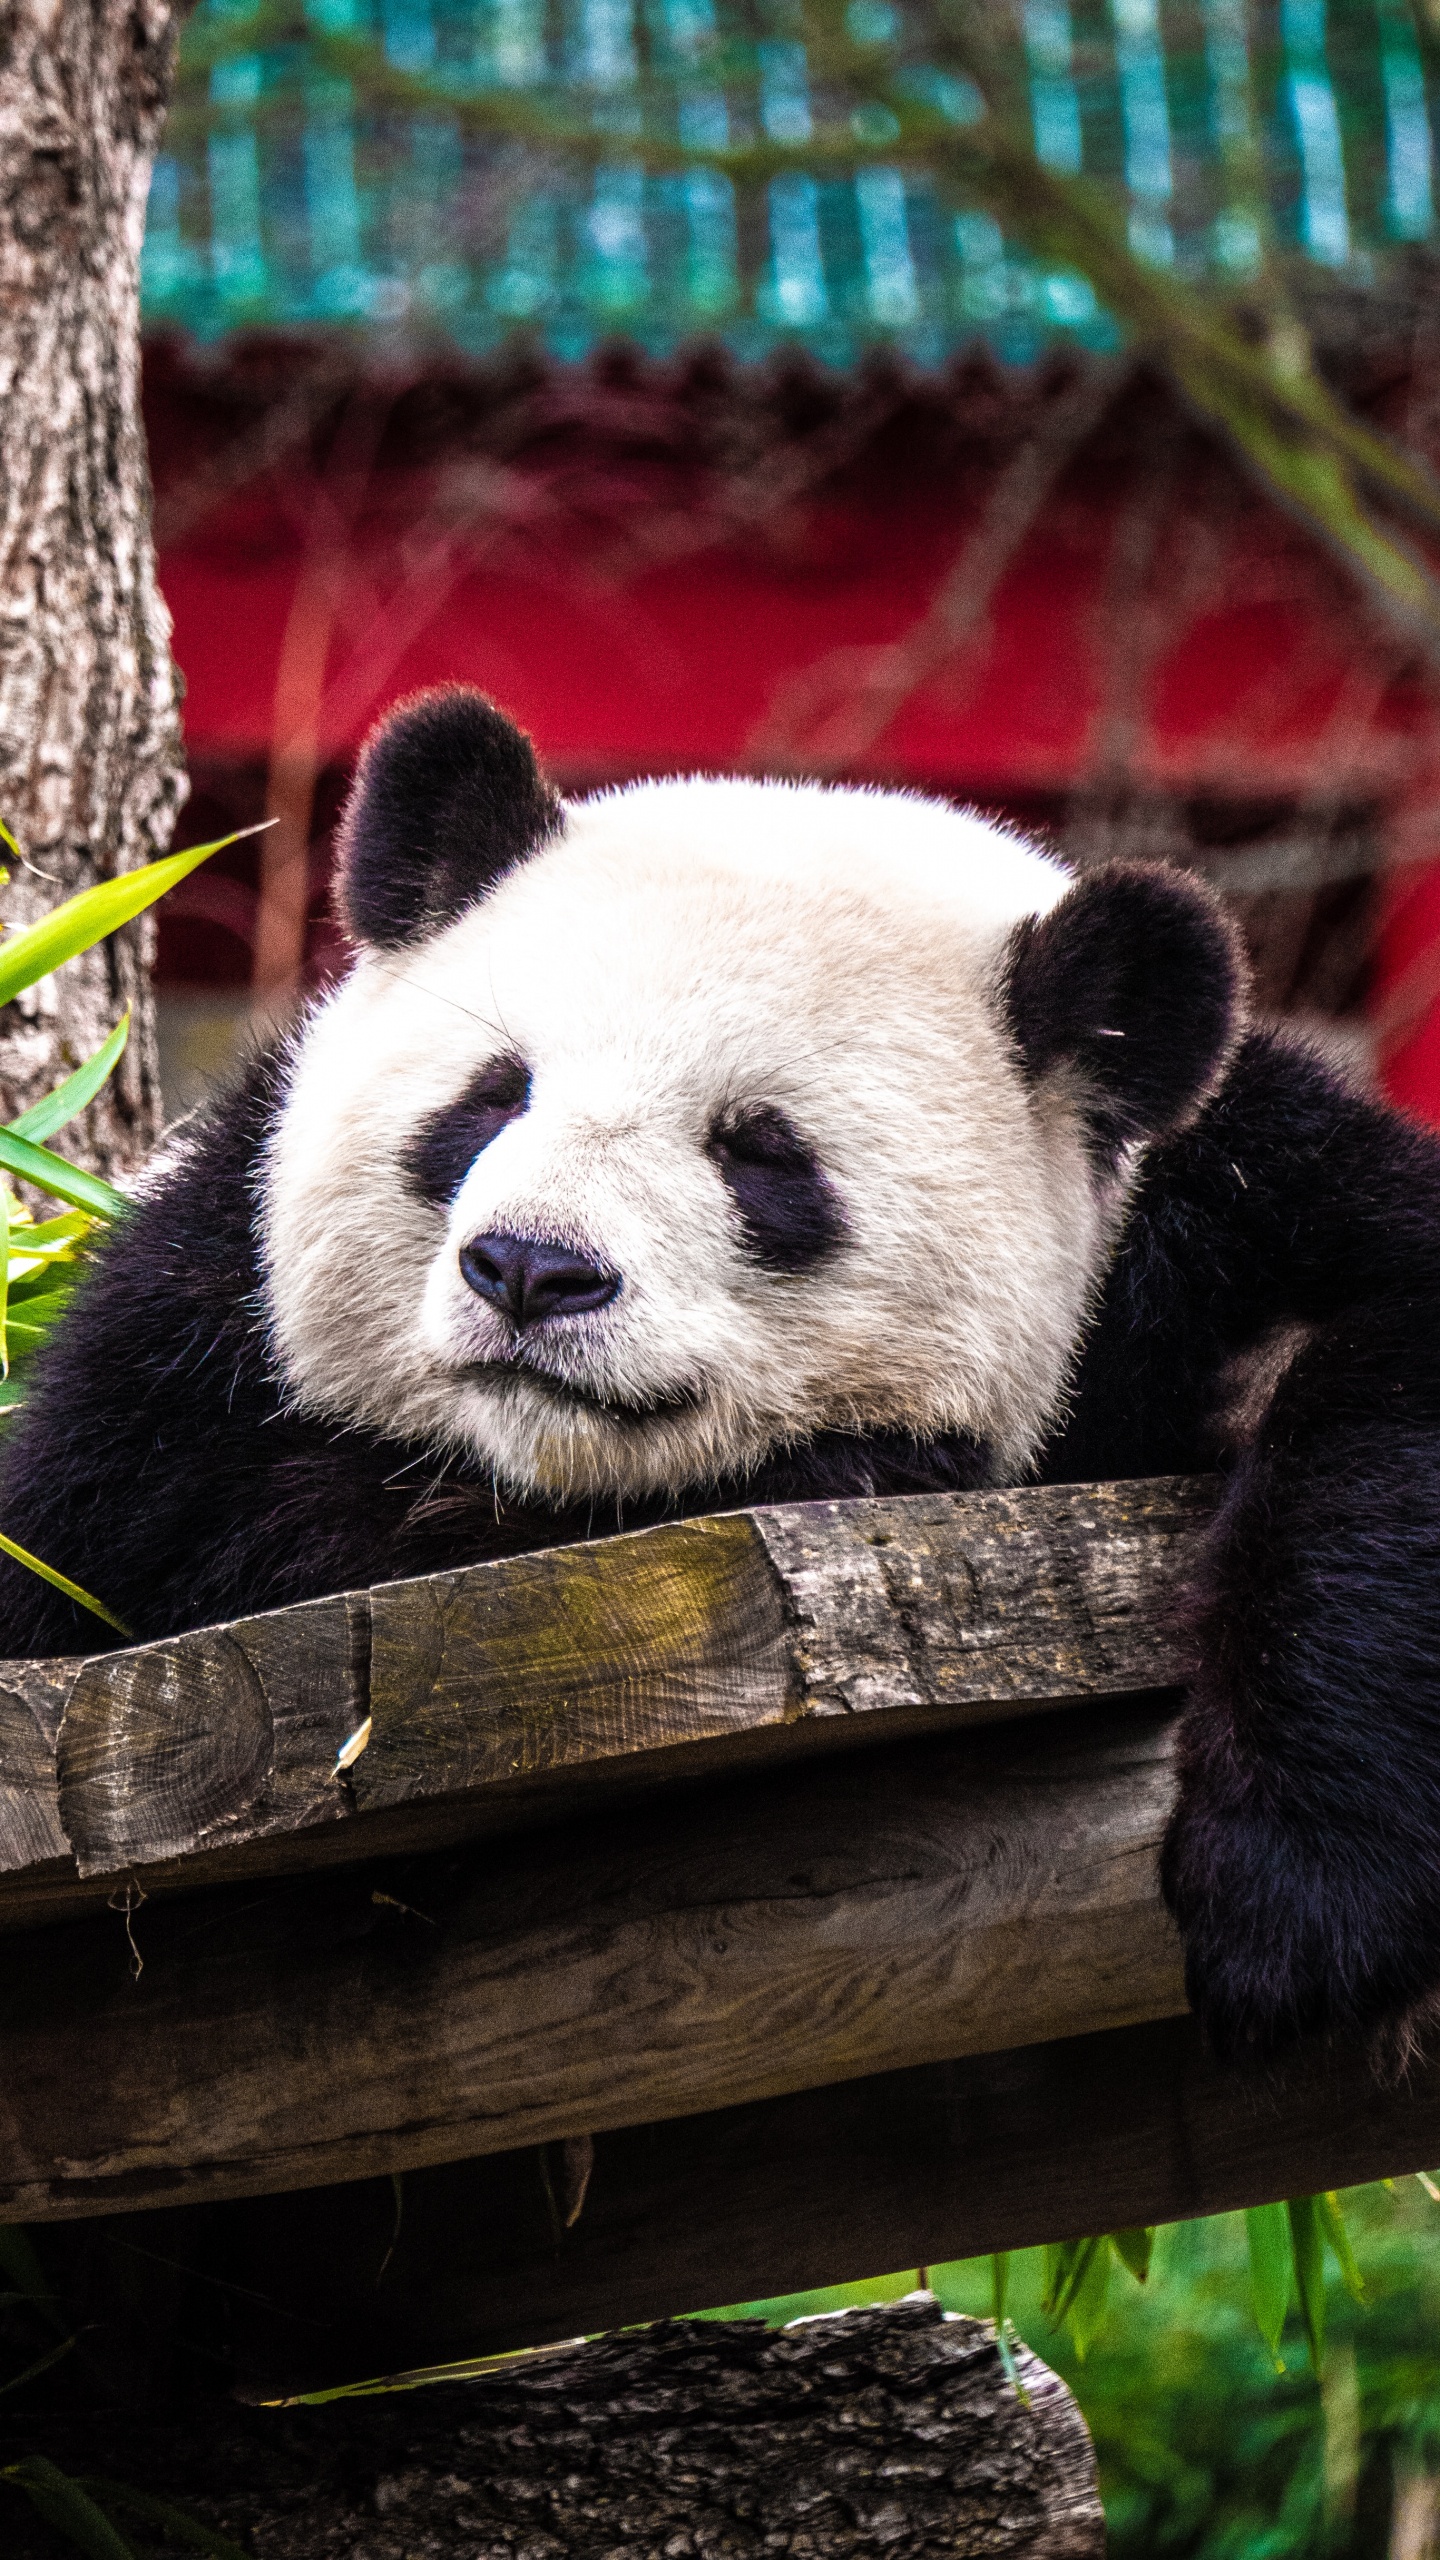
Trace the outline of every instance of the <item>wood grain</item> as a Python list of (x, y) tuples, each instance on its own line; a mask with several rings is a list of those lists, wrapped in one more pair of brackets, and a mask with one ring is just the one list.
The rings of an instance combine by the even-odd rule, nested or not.
[[(906, 2065), (1166, 2015), (1183, 2005), (1178, 1948), (1158, 1898), (1154, 1859), (1171, 1792), (1171, 1707), (1138, 1700), (1124, 1707), (903, 1744), (682, 1792), (611, 1818), (393, 1863), (208, 1892), (118, 1913), (37, 1932), (0, 1980), (0, 2214), (20, 2220), (326, 2183), (704, 2110)], [(132, 1981), (130, 1936), (145, 1969)]]
[[(564, 1815), (601, 1797), (833, 1752), (880, 1734), (982, 1723), (1177, 1683), (1189, 1665), (1172, 1604), (1215, 1496), (1208, 1480), (1157, 1481), (785, 1507), (708, 1518), (352, 1594), (45, 1671), (46, 1698), (66, 1693), (53, 1766), (30, 1736), (27, 1708), (12, 1715), (34, 1773), (12, 1806), (0, 1774), (0, 1926), (28, 1925), (137, 1879), (151, 1893), (442, 1843)], [(39, 1666), (16, 1666), (17, 1693), (41, 1679)], [(9, 1731), (0, 1687), (0, 1752)]]
[(78, 1666), (71, 1661), (0, 1661), (0, 1852), (6, 1864), (36, 1876), (65, 1874), (74, 1864), (61, 1818), (57, 1774), (57, 1740), (63, 1711)]
[(1434, 2167), (1440, 2160), (1440, 2059), (1417, 2066), (1403, 2088), (1379, 2083), (1358, 2053), (1309, 2049), (1259, 2074), (1216, 2062), (1190, 2016), (906, 2070), (677, 2120), (598, 2134), (583, 2212), (568, 2229), (555, 2209), (557, 2154), (552, 2145), (415, 2172), (405, 2177), (401, 2218), (389, 2179), (229, 2204), (204, 2217), (176, 2212), (73, 2225), (46, 2235), (44, 2255), (130, 2353), (135, 2242), (194, 2274), (189, 2295), (152, 2306), (148, 2336), (168, 2317), (252, 2397), (270, 2398), (717, 2305), (776, 2296), (1126, 2226), (1183, 2219)]

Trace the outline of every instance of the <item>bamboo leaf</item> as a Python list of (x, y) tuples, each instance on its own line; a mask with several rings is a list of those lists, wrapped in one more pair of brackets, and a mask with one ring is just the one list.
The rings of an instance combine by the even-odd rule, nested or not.
[(10, 1266), (10, 1209), (8, 1187), (0, 1183), (0, 1381), (9, 1377), (10, 1361), (7, 1322), (9, 1310)]
[(108, 1221), (122, 1215), (129, 1206), (125, 1196), (113, 1186), (25, 1138), (0, 1127), (0, 1166), (17, 1176)]
[(1328, 2191), (1315, 2199), (1321, 2230), (1336, 2259), (1347, 2293), (1358, 2303), (1364, 2299), (1363, 2281), (1336, 2192)]
[(57, 1588), (73, 1601), (101, 1619), (129, 1641), (134, 1641), (132, 1631), (103, 1604), (78, 1585), (0, 1532), (0, 1550)]
[(1063, 2243), (1046, 2243), (1043, 2250), (1043, 2272), (1042, 2309), (1047, 2320), (1054, 2322), (1061, 2294), (1066, 2287), (1077, 2256), (1088, 2245), (1083, 2240)]
[(57, 2333), (63, 2333), (66, 2324), (58, 2309), (57, 2298), (48, 2283), (33, 2242), (25, 2225), (0, 2225), (0, 2269), (16, 2289), (41, 2315)]
[(992, 2295), (992, 2315), (998, 2339), (1003, 2336), (1006, 2316), (1010, 2255), (1008, 2251), (992, 2252), (991, 2261)]
[(1063, 2320), (1080, 2360), (1084, 2360), (1104, 2320), (1110, 2279), (1115, 2262), (1115, 2251), (1110, 2238), (1106, 2236), (1094, 2242), (1071, 2294)]
[(233, 2541), (164, 2500), (125, 2484), (82, 2474), (82, 2486), (122, 2510), (156, 2526), (169, 2537), (214, 2555), (214, 2560), (249, 2560), (249, 2556)]
[(1057, 2327), (1067, 2320), (1098, 2258), (1103, 2256), (1107, 2263), (1111, 2253), (1109, 2240), (1102, 2235), (1062, 2245), (1060, 2254), (1063, 2261), (1052, 2298), (1044, 2303), (1047, 2316)]
[(213, 854), (261, 829), (268, 820), (96, 884), (71, 898), (0, 945), (0, 1003), (6, 1002), (141, 913)]
[(53, 2368), (72, 2350), (76, 2343), (76, 2336), (72, 2334), (34, 2360), (20, 2371), (0, 2382), (0, 2397), (13, 2392)]
[(1297, 2290), (1312, 2363), (1318, 2375), (1323, 2363), (1325, 2330), (1325, 2302), (1322, 2233), (1316, 2198), (1293, 2199), (1287, 2205)]
[(42, 2519), (56, 2528), (92, 2560), (136, 2560), (131, 2546), (77, 2481), (42, 2456), (30, 2456), (0, 2469), (0, 2479), (23, 2490)]
[(1143, 2283), (1147, 2278), (1151, 2261), (1155, 2236), (1154, 2227), (1137, 2227), (1116, 2232), (1111, 2237), (1116, 2252), (1137, 2281)]
[(41, 1301), (45, 1311), (38, 1319), (21, 1316), (12, 1308), (7, 1327), (9, 1359), (4, 1375), (8, 1377), (14, 1364), (28, 1356), (47, 1338), (62, 1309), (58, 1306), (51, 1310), (47, 1301)]
[(1283, 2202), (1249, 2209), (1245, 2216), (1250, 2259), (1252, 2300), (1257, 2326), (1272, 2357), (1278, 2361), (1278, 2349), (1290, 2300), (1292, 2257), (1289, 2217)]
[(48, 1138), (86, 1107), (107, 1080), (124, 1049), (129, 1035), (131, 1018), (129, 1006), (101, 1047), (47, 1096), (9, 1124), (10, 1134), (38, 1142)]

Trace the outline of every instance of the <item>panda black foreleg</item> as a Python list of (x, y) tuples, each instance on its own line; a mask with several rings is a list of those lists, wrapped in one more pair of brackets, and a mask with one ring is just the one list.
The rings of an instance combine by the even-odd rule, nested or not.
[(1164, 1892), (1185, 1936), (1189, 1993), (1220, 2050), (1270, 2050), (1317, 2028), (1365, 2034), (1399, 2022), (1440, 1984), (1440, 1350), (1433, 1301), (1374, 1304), (1320, 1329), (1285, 1374), (1257, 1436), (1232, 1474), (1210, 1549), (1201, 1598), (1201, 1669), (1182, 1731), (1180, 1794), (1161, 1862)]
[[(1185, 1938), (1190, 1995), (1219, 2048), (1269, 2051), (1315, 2029), (1366, 2034), (1398, 2025), (1440, 1986), (1440, 1148), (1433, 1137), (1348, 1089), (1303, 1045), (1253, 1032), (1197, 1120), (1150, 1156), (1085, 1350), (1070, 1411), (1041, 1463), (1052, 1481), (1227, 1466), (1224, 1496), (1197, 1581), (1199, 1666), (1182, 1730), (1179, 1798), (1164, 1851), (1162, 1884)], [(1277, 1343), (1292, 1355), (1261, 1397), (1254, 1390)], [(1236, 1367), (1248, 1371), (1247, 1411), (1235, 1421)]]

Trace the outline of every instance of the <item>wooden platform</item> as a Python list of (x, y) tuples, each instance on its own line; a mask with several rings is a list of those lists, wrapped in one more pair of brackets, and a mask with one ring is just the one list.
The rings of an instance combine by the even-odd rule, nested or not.
[[(326, 1601), (83, 1663), (0, 1666), (0, 1922), (13, 1940), (0, 1985), (0, 2219), (126, 2218), (111, 2230), (158, 2233), (167, 2208), (224, 2206), (205, 2263), (265, 2263), (272, 2307), (304, 2269), (303, 2352), (268, 2320), (240, 2361), (284, 2380), (463, 2353), (959, 2254), (1386, 2174), (1440, 2158), (1440, 2077), (1380, 2093), (1354, 2057), (1306, 2057), (1264, 2087), (1216, 2070), (1185, 2019), (1179, 1950), (1155, 1884), (1186, 1659), (1174, 1606), (1214, 1493), (1198, 1480), (754, 1510)], [(369, 2232), (387, 2277), (347, 2291)], [(315, 2309), (327, 2231), (336, 2268), (330, 2315)], [(404, 2172), (412, 2204), (397, 2246), (391, 2180)]]

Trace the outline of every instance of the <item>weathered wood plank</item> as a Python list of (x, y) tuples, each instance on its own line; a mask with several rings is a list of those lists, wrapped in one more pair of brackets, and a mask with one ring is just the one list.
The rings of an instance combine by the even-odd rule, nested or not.
[[(132, 1874), (152, 1891), (452, 1840), (564, 1814), (603, 1787), (629, 1789), (836, 1750), (874, 1733), (982, 1722), (1178, 1682), (1188, 1666), (1171, 1603), (1214, 1499), (1208, 1480), (1172, 1480), (756, 1509), (351, 1594), (50, 1671), (67, 1689), (55, 1774), (35, 1760), (37, 1800), (57, 1798), (62, 1839), (0, 1803), (0, 1925), (23, 1925), (75, 1902), (74, 1879), (93, 1880), (101, 1895)], [(53, 1868), (68, 1843), (74, 1867)]]
[(146, 1905), (130, 1923), (145, 1970), (132, 1982), (125, 1920), (108, 1914), (38, 1932), (0, 1982), (0, 2214), (17, 2220), (319, 2184), (698, 2111), (892, 2068), (1166, 2015), (1183, 2005), (1178, 1948), (1157, 1894), (1155, 1855), (1171, 1792), (1171, 1709), (1142, 1702), (896, 1746), (683, 1793), (615, 1817), (385, 1867), (348, 1870)]
[(415, 2172), (405, 2178), (401, 2216), (389, 2179), (225, 2205), (201, 2223), (181, 2213), (122, 2217), (112, 2225), (75, 2225), (46, 2239), (61, 2284), (83, 2281), (96, 2320), (124, 2325), (134, 2262), (110, 2280), (94, 2272), (112, 2241), (139, 2243), (198, 2278), (173, 2315), (253, 2397), (269, 2398), (736, 2301), (773, 2296), (1117, 2227), (1182, 2219), (1433, 2167), (1440, 2161), (1440, 2060), (1418, 2065), (1402, 2087), (1380, 2084), (1357, 2053), (1310, 2048), (1259, 2074), (1217, 2063), (1189, 2017), (886, 2074), (695, 2117), (597, 2134), (582, 2213), (566, 2226), (557, 2149), (531, 2149)]
[(0, 1661), (0, 1861), (35, 1875), (73, 1871), (72, 1853), (60, 1814), (56, 1758), (58, 1733), (64, 1709), (78, 1666), (74, 1661)]

